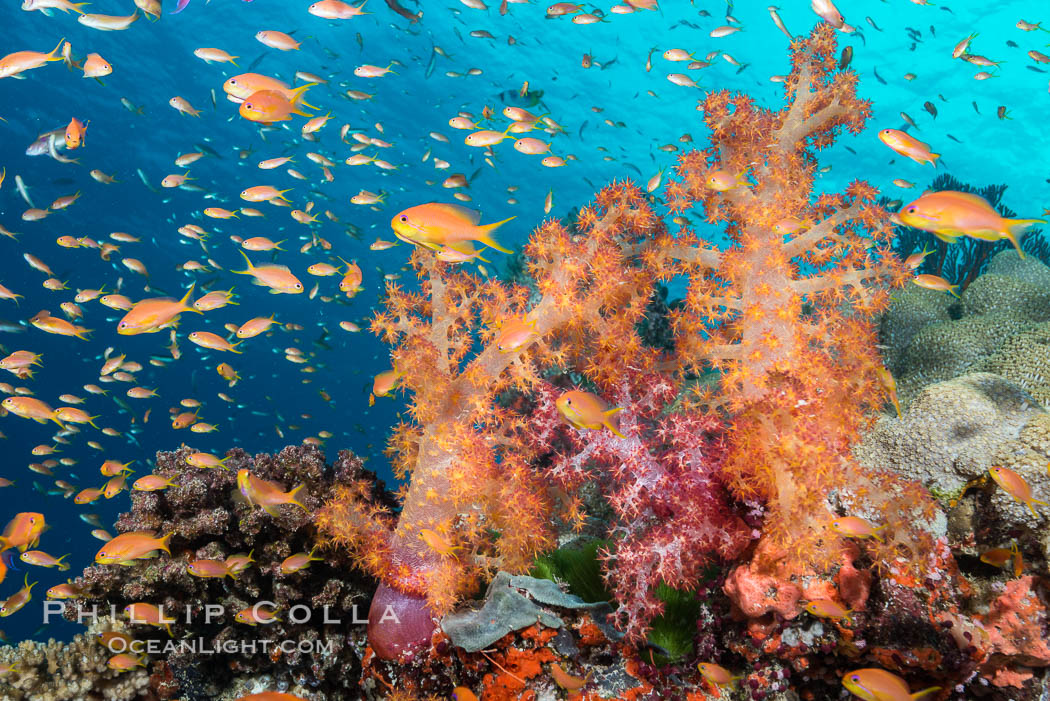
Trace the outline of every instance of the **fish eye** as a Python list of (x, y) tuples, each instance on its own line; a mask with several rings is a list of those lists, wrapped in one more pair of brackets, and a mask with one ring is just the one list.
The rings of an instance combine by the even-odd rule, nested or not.
[(248, 102), (250, 103), (245, 103), (246, 110), (247, 109), (253, 109), (252, 103)]
[(860, 679), (859, 675), (853, 674), (855, 675), (851, 675), (851, 681), (858, 682), (860, 681)]
[(408, 220), (407, 216), (404, 216), (404, 215), (400, 217), (401, 221), (408, 221)]
[(912, 213), (916, 211), (916, 207), (909, 207), (907, 210), (907, 212)]

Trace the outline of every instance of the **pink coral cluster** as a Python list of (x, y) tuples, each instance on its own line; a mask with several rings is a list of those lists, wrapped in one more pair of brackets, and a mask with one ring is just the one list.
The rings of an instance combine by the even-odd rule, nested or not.
[(686, 408), (668, 411), (678, 392), (666, 376), (624, 372), (617, 387), (608, 395), (620, 406), (630, 407), (619, 423), (627, 438), (621, 440), (607, 430), (580, 431), (568, 428), (553, 404), (560, 391), (546, 384), (536, 391), (537, 406), (530, 416), (530, 428), (537, 443), (559, 446), (548, 468), (548, 475), (567, 492), (575, 492), (586, 482), (597, 482), (617, 517), (609, 536), (613, 546), (604, 555), (606, 580), (619, 605), (615, 618), (632, 640), (643, 638), (648, 622), (664, 611), (655, 589), (661, 582), (675, 588), (691, 589), (709, 564), (737, 558), (752, 539), (752, 530), (729, 503), (729, 496), (719, 476), (725, 447), (720, 436), (721, 423), (711, 416)]

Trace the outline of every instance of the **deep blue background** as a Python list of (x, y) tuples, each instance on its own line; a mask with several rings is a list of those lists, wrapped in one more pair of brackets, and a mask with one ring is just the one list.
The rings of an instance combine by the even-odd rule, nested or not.
[[(554, 216), (587, 202), (596, 187), (618, 177), (641, 181), (674, 163), (675, 155), (657, 150), (688, 132), (701, 147), (706, 134), (694, 109), (701, 92), (668, 83), (667, 73), (688, 71), (659, 57), (668, 48), (728, 53), (747, 67), (741, 70), (716, 56), (712, 67), (690, 73), (705, 87), (744, 90), (767, 106), (780, 107), (782, 88), (768, 78), (788, 71), (787, 38), (772, 24), (765, 3), (663, 1), (661, 11), (609, 16), (608, 22), (585, 27), (543, 17), (546, 3), (512, 4), (508, 15), (470, 9), (455, 0), (426, 0), (424, 21), (410, 25), (378, 0), (368, 0), (368, 15), (334, 23), (307, 14), (308, 0), (193, 0), (183, 13), (154, 22), (142, 18), (125, 32), (98, 32), (77, 23), (73, 14), (24, 12), (11, 0), (1, 10), (0, 55), (26, 49), (48, 51), (64, 36), (79, 57), (98, 51), (116, 70), (100, 84), (55, 63), (0, 84), (0, 165), (8, 170), (0, 196), (0, 224), (21, 234), (17, 241), (0, 238), (0, 282), (26, 298), (0, 304), (0, 319), (17, 323), (73, 297), (77, 288), (116, 287), (133, 299), (159, 295), (119, 263), (125, 255), (145, 262), (153, 288), (178, 296), (195, 279), (200, 287), (235, 288), (240, 305), (185, 319), (179, 331), (183, 358), (161, 369), (147, 364), (151, 356), (166, 357), (167, 333), (119, 338), (114, 327), (120, 315), (93, 302), (82, 305), (90, 342), (28, 331), (0, 334), (4, 352), (23, 349), (43, 354), (43, 368), (29, 382), (3, 377), (57, 407), (63, 391), (89, 398), (84, 407), (126, 436), (110, 439), (88, 427), (54, 457), (75, 457), (79, 463), (48, 478), (28, 471), (33, 446), (49, 443), (55, 429), (14, 417), (1, 418), (2, 475), (18, 483), (0, 491), (0, 523), (22, 510), (42, 511), (52, 525), (40, 547), (56, 556), (74, 550), (72, 575), (89, 562), (99, 545), (77, 513), (98, 513), (106, 525), (128, 504), (126, 494), (82, 508), (47, 492), (57, 477), (83, 487), (103, 484), (97, 470), (103, 459), (136, 460), (137, 478), (155, 451), (187, 445), (220, 453), (235, 444), (253, 452), (271, 452), (324, 430), (334, 433), (325, 450), (353, 449), (390, 480), (381, 450), (402, 401), (385, 399), (367, 407), (371, 376), (389, 367), (386, 348), (367, 332), (351, 335), (336, 326), (343, 318), (365, 326), (381, 292), (383, 274), (399, 272), (410, 254), (405, 245), (374, 253), (367, 247), (377, 236), (392, 240), (388, 221), (400, 209), (431, 200), (452, 201), (439, 182), (452, 173), (481, 173), (468, 190), (486, 222), (518, 216), (500, 232), (501, 241), (516, 248), (543, 218), (543, 198), (554, 189)], [(844, 137), (824, 155), (821, 187), (837, 191), (854, 178), (866, 178), (894, 197), (917, 196), (936, 171), (897, 157), (874, 138), (878, 128), (902, 126), (901, 110), (920, 123), (917, 135), (943, 155), (942, 168), (974, 184), (1009, 183), (1005, 203), (1024, 216), (1038, 216), (1047, 202), (1043, 158), (1050, 145), (1045, 126), (1049, 74), (1024, 52), (1043, 48), (1050, 34), (1015, 29), (1016, 20), (1050, 19), (1044, 2), (951, 3), (949, 8), (894, 2), (840, 1), (839, 8), (859, 32), (841, 36), (853, 49), (863, 95), (875, 101), (875, 117), (865, 135)], [(550, 169), (502, 144), (493, 170), (446, 122), (460, 110), (503, 109), (502, 93), (519, 90), (526, 79), (567, 133), (552, 140), (554, 153), (578, 157), (563, 169)], [(298, 138), (302, 118), (265, 134), (238, 116), (220, 84), (255, 62), (254, 70), (292, 82), (296, 69), (318, 74), (331, 81), (310, 91), (308, 101), (334, 116), (314, 144)], [(298, 208), (310, 200), (340, 216), (343, 226), (322, 219), (318, 232), (334, 244), (334, 253), (362, 264), (366, 290), (348, 303), (336, 292), (338, 278), (312, 278), (305, 268), (328, 257), (297, 252), (309, 228), (291, 221), (286, 210), (260, 204), (268, 218), (219, 221), (201, 217), (204, 206), (240, 207), (239, 190), (260, 183), (285, 187)], [(228, 272), (182, 274), (176, 265), (211, 257), (227, 270), (244, 268), (232, 235), (290, 239), (277, 260), (339, 302), (271, 294)], [(107, 345), (144, 365), (136, 384), (158, 389), (158, 399), (128, 400), (132, 413), (81, 388), (95, 381)], [(243, 355), (202, 351), (184, 338), (193, 329), (222, 333), (222, 325), (272, 313), (307, 330), (280, 331), (245, 342)], [(72, 116), (91, 121), (78, 166), (23, 154), (38, 133), (66, 125)], [(65, 574), (33, 567), (34, 604), (0, 624), (11, 639), (69, 635), (73, 627), (38, 629), (44, 589), (64, 580)], [(380, 156), (401, 166), (396, 172), (341, 164), (350, 152), (337, 133), (345, 123), (395, 144)], [(183, 172), (172, 161), (204, 142), (221, 155), (191, 165), (191, 173), (214, 199), (183, 190), (150, 191), (135, 172), (140, 168), (155, 189), (165, 175)], [(221, 431), (206, 435), (172, 431), (167, 410), (186, 396), (202, 400), (201, 419), (217, 424)], [(143, 243), (123, 244), (108, 264), (92, 249), (65, 250), (54, 243), (61, 234), (105, 240), (114, 230), (141, 236)], [(981, 33), (970, 50), (1006, 62), (995, 80), (974, 81), (978, 68), (951, 58), (954, 44), (974, 30)], [(24, 179), (37, 207), (80, 190), (80, 201), (40, 222), (20, 221), (26, 205), (13, 187), (16, 173)], [(264, 47), (253, 38), (262, 28), (294, 32), (303, 50), (284, 53)], [(71, 290), (51, 293), (21, 257), (27, 251), (46, 261)], [(807, 33), (817, 18), (801, 0), (780, 13), (791, 32)], [(289, 154), (309, 181), (255, 168), (258, 160)], [(241, 68), (202, 62), (191, 53), (198, 47), (219, 47), (238, 57)], [(304, 153), (317, 150), (337, 162), (334, 183), (325, 183)], [(207, 254), (175, 231), (196, 222), (212, 233)], [(389, 193), (380, 212), (348, 203), (360, 189)], [(353, 77), (354, 66), (395, 62), (395, 74), (372, 80)], [(718, 40), (708, 35), (729, 10), (745, 30)], [(126, 15), (133, 10), (131, 0), (98, 0), (88, 11)], [(283, 349), (294, 346), (311, 355), (314, 375), (283, 359)], [(231, 391), (214, 370), (222, 360), (233, 365), (244, 379)], [(167, 104), (177, 94), (203, 111), (199, 119), (179, 114)], [(24, 573), (12, 572), (0, 587), (2, 597), (18, 590)], [(420, 161), (427, 150), (453, 164), (447, 172)], [(87, 176), (96, 167), (121, 181), (103, 186)], [(376, 94), (366, 103), (345, 99), (347, 88)], [(911, 193), (892, 185), (894, 177), (918, 183)], [(585, 51), (606, 68), (580, 66)], [(124, 109), (121, 96), (144, 109), (141, 116)], [(921, 107), (927, 99), (938, 107), (936, 120)], [(1008, 106), (1010, 121), (995, 117), (998, 105)], [(469, 37), (473, 30), (488, 30), (496, 39)], [(450, 137), (448, 145), (428, 137), (432, 130)], [(656, 46), (651, 73), (645, 70), (646, 55)], [(222, 390), (237, 400), (231, 406), (215, 396)], [(89, 438), (102, 442), (104, 453), (85, 446)], [(111, 394), (122, 394), (128, 385), (111, 383)], [(474, 67), (482, 75), (450, 78)]]

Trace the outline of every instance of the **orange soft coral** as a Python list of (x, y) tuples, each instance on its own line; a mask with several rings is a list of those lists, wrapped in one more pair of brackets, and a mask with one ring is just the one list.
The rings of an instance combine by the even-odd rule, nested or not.
[[(389, 284), (385, 309), (377, 314), (371, 328), (392, 346), (392, 360), (410, 397), (407, 420), (395, 430), (388, 448), (396, 473), (411, 480), (402, 491), (403, 511), (391, 531), (392, 519), (354, 505), (353, 490), (338, 492), (320, 516), (321, 531), (356, 548), (360, 562), (385, 583), (378, 600), (443, 614), (495, 567), (519, 572), (552, 541), (551, 504), (539, 467), (552, 448), (537, 440), (529, 409), (511, 409), (507, 397), (534, 398), (545, 374), (576, 370), (598, 394), (618, 395), (625, 377), (653, 377), (652, 383), (671, 386), (714, 368), (720, 377), (717, 401), (709, 383), (675, 407), (686, 413), (707, 405), (729, 412), (725, 457), (717, 481), (766, 514), (761, 544), (748, 568), (756, 576), (830, 575), (853, 551), (827, 527), (839, 509), (848, 508), (872, 518), (893, 514), (878, 561), (904, 558), (921, 566), (933, 543), (920, 529), (931, 503), (923, 491), (886, 476), (863, 473), (850, 457), (850, 448), (883, 400), (871, 316), (886, 306), (888, 288), (905, 280), (905, 270), (889, 251), (891, 229), (870, 185), (856, 181), (842, 194), (813, 195), (817, 150), (830, 144), (841, 130), (860, 132), (871, 108), (855, 95), (856, 75), (836, 70), (834, 30), (820, 24), (809, 37), (792, 43), (793, 70), (785, 83), (787, 106), (778, 111), (761, 109), (747, 96), (713, 91), (699, 106), (711, 131), (711, 147), (683, 155), (665, 194), (672, 213), (695, 211), (710, 224), (723, 224), (732, 244), (719, 250), (686, 225), (673, 234), (665, 229), (644, 193), (628, 183), (614, 183), (597, 194), (595, 205), (581, 209), (573, 230), (551, 220), (534, 232), (526, 249), (526, 263), (535, 288), (472, 276), (417, 250), (411, 261), (421, 282), (418, 293)], [(687, 280), (685, 299), (668, 314), (674, 343), (648, 346), (639, 333), (658, 281)], [(513, 319), (535, 331), (508, 353), (497, 342), (500, 326)], [(686, 569), (651, 568), (665, 580), (688, 579)], [(637, 437), (637, 411), (621, 405), (623, 422)], [(577, 498), (565, 497), (569, 519), (580, 520)], [(609, 468), (630, 481), (629, 460)], [(581, 463), (581, 475), (594, 467), (585, 456), (562, 456)], [(636, 559), (656, 562), (642, 539)], [(747, 533), (721, 556), (736, 556)], [(682, 471), (696, 471), (695, 460), (683, 460)], [(634, 632), (644, 631), (645, 620), (633, 620)], [(645, 485), (622, 484), (625, 495)]]
[[(808, 38), (797, 38), (792, 45), (792, 71), (785, 82), (786, 106), (777, 112), (759, 108), (749, 97), (723, 91), (711, 93), (698, 107), (711, 131), (711, 147), (683, 155), (666, 195), (673, 212), (697, 211), (708, 223), (723, 223), (733, 245), (721, 251), (706, 244), (688, 227), (660, 252), (675, 257), (691, 278), (684, 305), (673, 313), (683, 368), (697, 371), (710, 365), (721, 371), (719, 403), (734, 414), (724, 475), (740, 498), (760, 500), (768, 512), (762, 536), (774, 545), (758, 553), (783, 552), (784, 560), (762, 562), (764, 570), (788, 572), (799, 562), (822, 571), (841, 559), (841, 541), (825, 527), (835, 516), (827, 494), (858, 487), (851, 495), (875, 512), (896, 511), (913, 516), (929, 499), (912, 489), (884, 510), (885, 495), (902, 493), (879, 476), (861, 475), (849, 455), (850, 448), (884, 399), (876, 373), (880, 365), (871, 316), (886, 307), (889, 289), (906, 279), (902, 264), (890, 253), (891, 230), (886, 212), (874, 202), (876, 190), (864, 182), (853, 182), (843, 194), (812, 195), (817, 165), (815, 151), (830, 145), (841, 130), (859, 133), (870, 114), (870, 104), (856, 96), (856, 75), (836, 69), (834, 29), (821, 23)], [(712, 188), (708, 177), (713, 170), (750, 175), (746, 187)], [(894, 541), (908, 544), (915, 559), (931, 542), (917, 534), (890, 534)]]
[[(506, 393), (526, 394), (539, 383), (543, 370), (575, 364), (600, 388), (612, 388), (626, 363), (640, 371), (654, 370), (660, 361), (658, 351), (644, 346), (634, 329), (643, 319), (658, 273), (636, 261), (635, 244), (650, 240), (662, 227), (645, 197), (633, 186), (615, 183), (598, 194), (596, 206), (582, 210), (574, 233), (552, 220), (536, 231), (527, 249), (529, 269), (540, 295), (531, 308), (529, 287), (476, 277), (437, 260), (431, 251), (417, 250), (411, 260), (422, 285), (419, 293), (388, 285), (386, 307), (372, 321), (372, 330), (393, 346), (392, 359), (401, 376), (399, 386), (409, 393), (408, 420), (395, 430), (387, 450), (398, 476), (411, 478), (401, 495), (404, 508), (395, 524), (390, 517), (361, 506), (353, 488), (337, 492), (317, 520), (326, 537), (351, 547), (363, 566), (402, 596), (384, 590), (383, 600), (401, 606), (412, 596), (437, 615), (448, 611), (458, 599), (476, 589), (483, 575), (497, 568), (515, 572), (526, 571), (538, 552), (552, 544), (551, 511), (545, 483), (538, 478), (532, 460), (547, 447), (530, 443), (523, 416), (498, 401)], [(501, 350), (496, 341), (501, 323), (527, 315), (535, 333), (511, 352)], [(447, 545), (459, 548), (460, 557), (449, 555)]]

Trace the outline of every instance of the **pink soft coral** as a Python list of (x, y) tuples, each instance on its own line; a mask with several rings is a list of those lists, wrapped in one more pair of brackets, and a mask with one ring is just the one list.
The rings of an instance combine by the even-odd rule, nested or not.
[(553, 404), (559, 392), (549, 385), (538, 389), (536, 409), (530, 422), (537, 442), (560, 446), (547, 472), (568, 492), (575, 492), (585, 481), (597, 482), (616, 515), (609, 537), (613, 547), (604, 554), (605, 576), (618, 604), (617, 620), (632, 640), (643, 637), (650, 621), (664, 610), (655, 590), (661, 582), (675, 588), (693, 588), (708, 564), (737, 557), (751, 540), (751, 530), (729, 505), (729, 497), (719, 476), (724, 447), (718, 432), (723, 428), (717, 419), (690, 409), (666, 410), (676, 399), (676, 389), (667, 377), (625, 371), (608, 398), (627, 410), (620, 414), (620, 429), (627, 437), (621, 440), (608, 430), (579, 430), (566, 426)]

